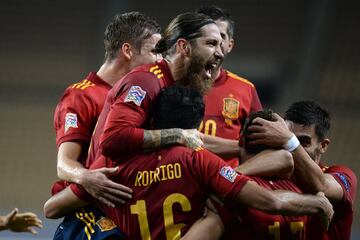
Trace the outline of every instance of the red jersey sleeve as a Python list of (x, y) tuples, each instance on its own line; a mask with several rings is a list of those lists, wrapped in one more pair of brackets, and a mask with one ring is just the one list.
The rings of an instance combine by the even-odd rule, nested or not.
[(149, 122), (149, 115), (153, 101), (160, 91), (159, 79), (154, 74), (147, 72), (133, 72), (123, 79), (124, 83), (115, 95), (115, 100), (112, 104), (104, 126), (104, 132), (100, 141), (100, 145), (103, 155), (115, 159), (119, 158), (119, 156), (130, 155), (139, 151), (142, 151), (144, 128)]
[(68, 88), (60, 101), (57, 106), (55, 111), (54, 118), (54, 127), (56, 131), (56, 143), (59, 147), (61, 143), (68, 141), (81, 141), (90, 142), (91, 137), (93, 128), (92, 125), (94, 124), (92, 120), (97, 118), (97, 114), (93, 110), (93, 104), (91, 100), (82, 90), (76, 89)]
[(235, 199), (238, 194), (249, 178), (236, 172), (236, 171), (229, 166), (220, 158), (206, 150), (194, 152), (195, 155), (194, 160), (194, 170), (199, 173), (200, 182), (201, 181), (223, 197), (229, 199)]
[(257, 92), (255, 87), (256, 86), (252, 87), (252, 99), (251, 103), (250, 112), (254, 112), (259, 111), (263, 109)]
[(352, 170), (344, 166), (331, 166), (327, 171), (326, 173), (331, 174), (335, 179), (341, 186), (343, 190), (344, 195), (343, 198), (343, 206), (348, 206), (348, 210), (353, 211), (353, 207), (355, 199), (357, 186), (357, 179), (355, 175)]

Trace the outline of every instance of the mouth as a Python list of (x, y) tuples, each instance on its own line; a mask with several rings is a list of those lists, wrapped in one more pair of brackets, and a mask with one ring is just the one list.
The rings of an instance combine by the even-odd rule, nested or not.
[(205, 65), (205, 72), (209, 79), (210, 78), (211, 78), (213, 70), (217, 67), (217, 64), (215, 63), (209, 63)]

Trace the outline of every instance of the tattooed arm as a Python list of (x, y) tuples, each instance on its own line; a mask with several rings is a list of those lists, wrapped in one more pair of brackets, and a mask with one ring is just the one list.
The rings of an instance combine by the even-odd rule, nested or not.
[(178, 144), (183, 145), (196, 150), (203, 146), (203, 142), (201, 138), (201, 134), (195, 129), (186, 129), (186, 130), (178, 128), (170, 128), (172, 129), (152, 130), (145, 130), (144, 132), (143, 147), (144, 151), (150, 151), (157, 148), (170, 146)]

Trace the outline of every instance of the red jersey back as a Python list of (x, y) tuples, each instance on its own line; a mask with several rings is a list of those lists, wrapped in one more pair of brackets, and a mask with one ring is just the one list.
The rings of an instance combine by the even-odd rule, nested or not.
[[(70, 141), (77, 142), (81, 142), (82, 146), (82, 150), (79, 161), (80, 163), (84, 164), (87, 157), (88, 149), (93, 131), (95, 127), (96, 123), (104, 104), (106, 96), (111, 87), (111, 86), (93, 72), (90, 72), (86, 78), (80, 82), (73, 84), (66, 89), (61, 99), (57, 105), (54, 116), (54, 127), (56, 131), (56, 143), (58, 147), (64, 142)], [(51, 192), (55, 193), (63, 189), (62, 184), (56, 184)]]
[[(274, 239), (278, 240), (283, 239), (294, 239), (298, 240), (305, 239), (306, 233), (306, 225), (308, 217), (306, 216), (293, 216), (271, 215), (252, 208), (241, 208), (237, 207), (236, 215), (237, 221), (233, 222), (229, 228), (229, 232), (224, 239), (260, 239)], [(269, 190), (277, 190), (281, 189), (301, 193), (301, 191), (293, 182), (286, 180), (269, 180), (258, 177), (251, 177), (257, 184)]]
[(322, 228), (320, 223), (317, 218), (311, 216), (309, 223), (309, 232), (308, 239), (325, 240), (349, 240), (351, 235), (351, 228), (353, 220), (354, 211), (354, 207), (357, 185), (357, 178), (351, 169), (347, 167), (343, 166), (332, 166), (328, 167), (322, 167), (323, 172), (326, 173), (331, 174), (335, 179), (341, 186), (343, 190), (343, 199), (338, 202), (333, 204), (334, 211), (334, 215), (328, 231), (326, 231)]
[[(204, 118), (199, 129), (202, 132), (208, 135), (216, 136), (228, 139), (240, 140), (240, 132), (245, 120), (251, 112), (261, 110), (262, 108), (255, 86), (249, 81), (221, 68), (220, 76), (215, 81), (213, 86), (205, 97), (205, 111)], [(226, 160), (233, 168), (239, 165), (237, 157), (236, 159)]]
[[(151, 107), (153, 102), (163, 87), (170, 86), (173, 82), (172, 78), (165, 61), (162, 61), (156, 64), (149, 64), (140, 66), (134, 69), (115, 84), (108, 94), (103, 110), (100, 115), (93, 137), (86, 166), (90, 166), (95, 159), (109, 157), (114, 160), (123, 158), (142, 150), (143, 129), (149, 128)], [(105, 149), (106, 157), (103, 151)]]
[[(132, 199), (124, 205), (116, 208), (109, 208), (101, 206), (103, 211), (132, 239), (155, 239), (171, 239), (175, 236), (182, 236), (196, 220), (203, 215), (204, 203), (208, 194), (211, 190), (217, 192), (222, 196), (229, 199), (234, 199), (249, 178), (238, 174), (222, 160), (213, 154), (205, 150), (197, 152), (182, 146), (178, 146), (152, 153), (139, 155), (126, 162), (120, 163), (108, 161), (107, 167), (119, 166), (119, 171), (113, 180), (133, 189)], [(72, 189), (80, 198), (84, 199), (84, 195), (73, 184)], [(101, 167), (103, 163), (96, 161), (92, 167)]]

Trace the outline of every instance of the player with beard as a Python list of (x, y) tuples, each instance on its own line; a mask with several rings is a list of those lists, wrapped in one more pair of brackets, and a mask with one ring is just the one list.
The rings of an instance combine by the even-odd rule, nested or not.
[[(251, 112), (261, 110), (262, 108), (255, 86), (249, 81), (223, 68), (222, 65), (223, 61), (212, 72), (212, 78), (215, 80), (213, 86), (205, 96), (206, 108), (204, 118), (199, 130), (205, 134), (204, 139), (205, 147), (211, 151), (217, 154), (225, 159), (227, 163), (234, 167), (239, 166), (239, 158), (238, 160), (240, 132), (245, 121)], [(231, 52), (234, 46), (235, 42), (233, 37), (234, 33), (234, 22), (230, 15), (224, 10), (216, 6), (205, 6), (197, 9), (197, 12), (204, 14), (213, 19), (219, 28), (223, 41), (222, 46), (223, 52), (225, 56)]]
[(339, 165), (329, 166), (325, 166), (321, 158), (323, 154), (327, 151), (330, 140), (327, 135), (330, 129), (330, 118), (329, 113), (316, 103), (312, 101), (301, 101), (292, 104), (285, 113), (285, 122), (280, 116), (276, 115), (277, 121), (271, 122), (260, 119), (255, 119), (258, 125), (253, 127), (252, 144), (270, 144), (276, 147), (290, 148), (291, 152), (293, 156), (295, 164), (294, 173), (298, 186), (301, 186), (304, 191), (312, 193), (318, 191), (322, 191), (332, 203), (334, 207), (334, 218), (327, 232), (319, 226), (317, 219), (311, 218), (309, 224), (308, 239), (329, 239), (333, 240), (342, 239), (346, 240), (350, 239), (354, 210), (357, 182), (357, 178), (353, 171), (347, 167)]
[[(123, 162), (113, 161), (109, 159), (105, 163), (107, 167), (117, 166), (119, 170), (112, 178), (115, 182), (122, 182), (133, 189), (133, 199), (126, 204), (115, 208), (110, 208), (100, 204), (101, 208), (123, 229), (129, 239), (179, 239), (196, 219), (202, 216), (205, 199), (210, 190), (216, 191), (222, 196), (235, 201), (239, 204), (257, 208), (270, 213), (298, 214), (317, 213), (328, 222), (331, 218), (332, 212), (331, 206), (324, 196), (299, 195), (300, 201), (289, 197), (284, 200), (285, 192), (278, 192), (268, 191), (260, 187), (245, 176), (238, 174), (220, 158), (206, 150), (195, 151), (183, 146), (174, 146), (157, 150), (151, 153), (139, 154), (128, 161)], [(196, 90), (178, 85), (174, 85), (165, 89), (159, 95), (155, 104), (154, 125), (155, 129), (161, 129), (178, 127), (184, 129), (197, 127), (203, 118), (204, 106), (202, 96)], [(64, 211), (77, 205), (86, 204), (76, 196), (87, 201), (93, 201), (89, 194), (75, 186), (73, 185), (58, 196), (53, 197), (45, 205), (45, 215), (49, 217), (56, 217)], [(93, 167), (103, 163), (96, 161)], [(179, 110), (182, 114), (178, 114)]]
[[(223, 56), (220, 46), (221, 40), (219, 30), (214, 21), (202, 14), (192, 13), (185, 13), (179, 15), (170, 23), (156, 47), (156, 51), (164, 56), (164, 60), (154, 64), (140, 66), (129, 73), (116, 84), (109, 93), (102, 112), (99, 118), (91, 143), (87, 166), (96, 160), (102, 161), (107, 158), (114, 160), (123, 161), (128, 157), (141, 152), (152, 150), (156, 148), (178, 144), (186, 145), (192, 148), (199, 148), (203, 145), (199, 132), (195, 129), (185, 130), (177, 128), (160, 130), (150, 130), (152, 104), (161, 89), (177, 83), (197, 89), (204, 94), (211, 84), (211, 71), (219, 62)], [(115, 198), (109, 194), (107, 199), (100, 198), (112, 207), (116, 203), (123, 203), (121, 199)]]

